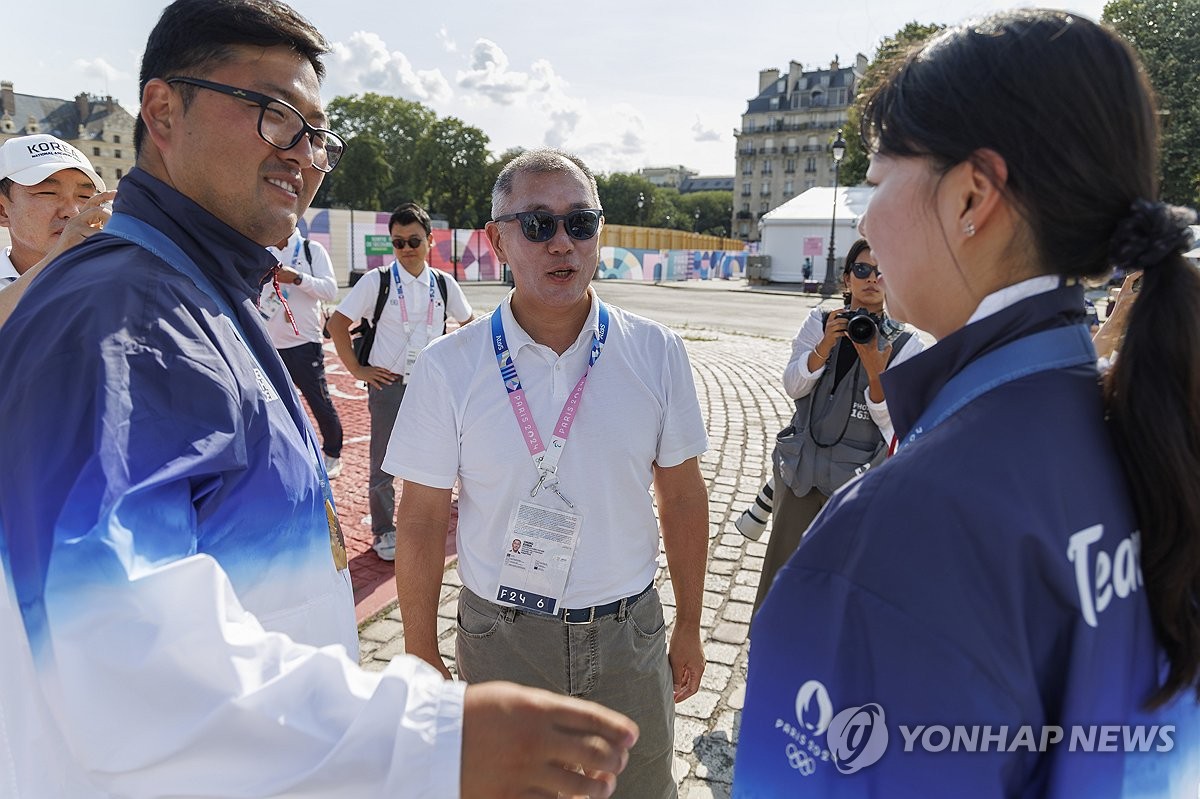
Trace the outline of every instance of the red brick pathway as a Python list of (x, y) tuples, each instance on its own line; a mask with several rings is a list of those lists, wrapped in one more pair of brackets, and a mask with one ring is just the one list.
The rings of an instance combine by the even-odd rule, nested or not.
[[(343, 470), (340, 476), (331, 483), (345, 537), (353, 586), (357, 621), (361, 622), (379, 612), (396, 600), (393, 563), (380, 560), (372, 548), (368, 501), (369, 451), (370, 425), (366, 390), (346, 371), (330, 342), (324, 343), (326, 374), (332, 396), (344, 429), (344, 442), (342, 454)], [(448, 563), (456, 554), (454, 537), (457, 523), (457, 501), (452, 508), (446, 554)], [(397, 503), (401, 493), (401, 480), (396, 480)]]

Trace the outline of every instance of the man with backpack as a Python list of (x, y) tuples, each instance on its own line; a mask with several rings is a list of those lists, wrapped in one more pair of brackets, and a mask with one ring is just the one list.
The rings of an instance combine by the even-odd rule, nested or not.
[(340, 458), (343, 441), (343, 429), (327, 385), (322, 344), (324, 320), (321, 302), (335, 300), (338, 288), (330, 257), (322, 245), (303, 237), (298, 229), (294, 229), (288, 238), (267, 249), (278, 262), (277, 279), (265, 283), (261, 291), (259, 310), (272, 343), (277, 350), (292, 380), (311, 408), (321, 434), (325, 467), (330, 479), (335, 479), (343, 469)]
[[(445, 332), (448, 316), (465, 325), (474, 318), (470, 304), (452, 276), (428, 266), (428, 256), (433, 244), (429, 214), (416, 203), (404, 203), (392, 213), (388, 225), (396, 260), (365, 274), (350, 291), (329, 320), (328, 327), (340, 358), (352, 376), (367, 383), (371, 424), (369, 498), (375, 551), (382, 560), (395, 560), (395, 496), (393, 476), (382, 470), (382, 464), (412, 366), (421, 350)], [(350, 325), (362, 319), (352, 341)]]

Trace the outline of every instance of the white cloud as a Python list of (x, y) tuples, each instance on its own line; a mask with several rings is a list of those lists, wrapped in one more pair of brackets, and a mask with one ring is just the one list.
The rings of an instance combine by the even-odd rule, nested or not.
[(491, 40), (481, 38), (476, 41), (471, 54), (470, 69), (456, 72), (456, 82), (461, 88), (470, 90), (495, 103), (503, 105), (511, 105), (521, 96), (531, 91), (534, 87), (535, 79), (528, 73), (510, 70), (508, 57), (500, 46)]
[(73, 63), (74, 68), (83, 74), (86, 78), (104, 81), (106, 85), (111, 82), (115, 82), (130, 78), (130, 74), (122, 71), (110, 64), (103, 58), (98, 57), (93, 59), (76, 59)]
[(695, 122), (691, 128), (693, 135), (693, 140), (697, 142), (701, 142), (720, 141), (722, 137), (718, 131), (712, 128), (708, 128), (703, 125), (698, 115)]
[(360, 31), (353, 33), (347, 43), (333, 42), (327, 64), (326, 95), (333, 96), (373, 92), (435, 104), (446, 103), (452, 96), (451, 87), (440, 70), (416, 70), (401, 51), (389, 51), (383, 39), (376, 33)]
[(438, 30), (437, 38), (446, 52), (451, 53), (457, 52), (457, 44), (450, 36), (447, 27), (443, 26)]

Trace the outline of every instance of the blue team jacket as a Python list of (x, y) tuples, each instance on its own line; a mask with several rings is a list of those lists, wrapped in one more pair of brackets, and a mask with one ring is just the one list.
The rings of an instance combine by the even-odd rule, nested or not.
[[(104, 603), (134, 601), (142, 578), (185, 558), (207, 555), (227, 574), (240, 601), (264, 627), (316, 645), (341, 643), (356, 655), (354, 619), (347, 574), (334, 566), (325, 497), (303, 410), (255, 309), (262, 282), (275, 262), (268, 252), (165, 184), (136, 168), (122, 182), (114, 211), (146, 221), (187, 251), (233, 309), (248, 340), (242, 345), (232, 323), (194, 283), (143, 248), (106, 233), (97, 234), (63, 256), (35, 281), (0, 334), (0, 372), (10, 377), (0, 396), (0, 557), (21, 610), (34, 659), (48, 669), (53, 663), (55, 635), (95, 613), (103, 617)], [(156, 606), (154, 616), (169, 625), (170, 613)], [(189, 599), (178, 596), (180, 618)]]
[[(833, 497), (777, 579), (753, 624), (746, 705), (740, 729), (733, 796), (750, 797), (1196, 797), (1200, 788), (1200, 713), (1193, 697), (1181, 697), (1161, 712), (1143, 713), (1140, 705), (1154, 687), (1163, 661), (1154, 639), (1138, 558), (1140, 541), (1126, 482), (1106, 430), (1096, 370), (1092, 365), (1043, 372), (1009, 382), (983, 395)], [(1008, 341), (1082, 320), (1080, 288), (1064, 287), (1026, 299), (964, 328), (883, 375), (893, 422), (902, 440), (938, 390), (967, 364)]]

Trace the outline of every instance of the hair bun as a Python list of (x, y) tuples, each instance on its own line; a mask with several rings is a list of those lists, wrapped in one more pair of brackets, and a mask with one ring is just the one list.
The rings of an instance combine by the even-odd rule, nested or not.
[(1191, 247), (1193, 236), (1189, 226), (1196, 221), (1196, 212), (1190, 208), (1140, 199), (1132, 202), (1129, 215), (1119, 222), (1112, 238), (1110, 258), (1113, 265), (1127, 270), (1146, 269), (1154, 266), (1166, 259), (1171, 254), (1185, 251)]

